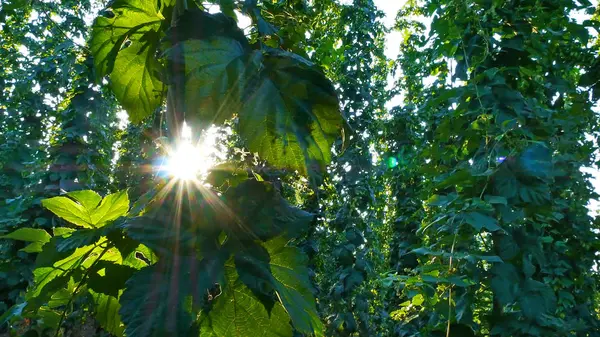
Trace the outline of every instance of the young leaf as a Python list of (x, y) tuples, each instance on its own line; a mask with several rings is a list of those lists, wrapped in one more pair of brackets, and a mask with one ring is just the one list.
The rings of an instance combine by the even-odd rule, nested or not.
[(93, 205), (97, 205), (96, 198), (91, 191), (80, 191), (74, 194), (67, 194), (81, 203), (78, 203), (66, 197), (60, 196), (42, 200), (42, 205), (58, 216), (76, 225), (87, 228), (97, 228), (126, 214), (129, 208), (129, 201), (126, 189), (125, 190), (113, 194), (107, 195), (98, 206), (88, 207)]

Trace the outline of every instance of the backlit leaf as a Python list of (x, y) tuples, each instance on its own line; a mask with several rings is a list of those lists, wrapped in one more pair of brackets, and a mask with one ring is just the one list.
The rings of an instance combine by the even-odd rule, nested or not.
[(318, 69), (290, 57), (266, 54), (261, 57), (262, 67), (252, 82), (252, 86), (247, 89), (246, 98), (239, 114), (239, 131), (251, 151), (256, 152), (273, 166), (297, 170), (302, 174), (319, 174), (331, 160), (331, 148), (335, 140), (341, 136), (344, 123), (333, 86)]

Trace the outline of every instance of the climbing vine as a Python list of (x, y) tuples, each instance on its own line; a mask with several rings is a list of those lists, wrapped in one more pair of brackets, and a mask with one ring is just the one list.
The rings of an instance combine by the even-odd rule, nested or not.
[[(598, 198), (587, 172), (597, 166), (598, 130), (598, 22), (595, 4), (585, 0), (409, 0), (398, 13), (383, 13), (380, 1), (139, 0), (42, 2), (13, 0), (0, 4), (0, 231), (0, 333), (28, 336), (110, 335), (119, 336), (507, 336), (597, 336), (600, 329), (597, 263), (600, 245), (598, 217), (588, 209), (589, 201)], [(213, 168), (185, 180), (163, 171), (165, 158), (187, 137), (185, 123), (197, 139), (214, 132), (220, 153)], [(386, 15), (396, 17), (392, 28), (384, 24)], [(389, 50), (398, 51), (398, 57), (389, 60)]]

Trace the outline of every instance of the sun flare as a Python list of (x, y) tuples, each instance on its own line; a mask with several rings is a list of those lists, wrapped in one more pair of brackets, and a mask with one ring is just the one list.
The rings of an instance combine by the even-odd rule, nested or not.
[(181, 137), (178, 141), (168, 152), (168, 156), (165, 160), (165, 165), (162, 166), (161, 170), (166, 172), (170, 176), (178, 180), (187, 181), (194, 180), (207, 173), (210, 168), (215, 165), (215, 160), (214, 155), (215, 151), (214, 136), (209, 133), (205, 134), (201, 140), (197, 141), (193, 141), (192, 129), (184, 122), (181, 132)]

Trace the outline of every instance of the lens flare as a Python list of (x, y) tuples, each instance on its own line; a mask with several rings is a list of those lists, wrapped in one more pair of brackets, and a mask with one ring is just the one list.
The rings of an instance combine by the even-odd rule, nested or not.
[(170, 176), (178, 180), (185, 181), (196, 180), (200, 176), (207, 173), (210, 168), (215, 164), (214, 156), (215, 152), (214, 139), (208, 139), (211, 137), (205, 137), (199, 142), (192, 141), (192, 129), (184, 122), (181, 132), (181, 137), (173, 148), (168, 149), (168, 156), (165, 160), (165, 164), (161, 166), (160, 171), (166, 172)]

